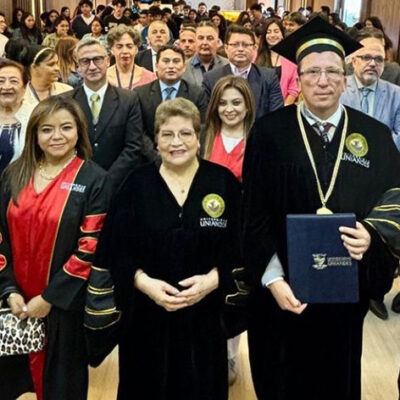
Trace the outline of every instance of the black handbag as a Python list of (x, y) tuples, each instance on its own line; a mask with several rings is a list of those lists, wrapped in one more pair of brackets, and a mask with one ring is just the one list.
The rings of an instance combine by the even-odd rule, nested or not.
[(21, 320), (16, 316), (12, 314), (10, 308), (2, 308), (0, 311), (0, 357), (4, 356), (28, 354), (41, 351), (45, 345), (45, 325), (43, 319), (32, 318), (28, 318)]

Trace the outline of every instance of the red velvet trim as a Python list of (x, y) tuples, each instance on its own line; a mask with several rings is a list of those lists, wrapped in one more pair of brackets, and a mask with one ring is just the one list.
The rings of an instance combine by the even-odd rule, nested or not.
[(78, 250), (82, 252), (87, 253), (94, 254), (97, 246), (98, 241), (96, 238), (88, 237), (83, 237), (79, 239), (78, 244)]
[(103, 227), (106, 215), (105, 212), (104, 214), (92, 215), (86, 216), (83, 223), (81, 227), (81, 231), (85, 233), (92, 233), (101, 231), (102, 227)]
[(0, 271), (2, 271), (7, 265), (7, 260), (5, 256), (4, 255), (0, 255)]
[(87, 280), (89, 276), (91, 267), (91, 263), (89, 262), (85, 262), (74, 255), (70, 257), (70, 258), (64, 266), (64, 271), (68, 274), (75, 277), (82, 279)]

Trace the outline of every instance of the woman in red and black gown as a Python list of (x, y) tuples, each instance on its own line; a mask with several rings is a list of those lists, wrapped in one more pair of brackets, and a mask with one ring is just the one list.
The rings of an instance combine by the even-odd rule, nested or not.
[[(43, 351), (26, 356), (26, 361), (29, 365), (27, 379), (31, 382), (39, 400), (84, 400), (87, 396), (87, 359), (83, 323), (86, 284), (90, 271), (99, 233), (103, 225), (110, 198), (110, 186), (105, 172), (89, 160), (91, 152), (84, 115), (75, 101), (52, 97), (41, 102), (32, 113), (27, 129), (26, 144), (21, 157), (6, 169), (1, 179), (0, 196), (0, 298), (6, 299), (13, 313), (23, 319), (27, 317), (45, 318), (46, 324), (46, 345)], [(2, 395), (12, 391), (16, 395), (16, 388), (0, 388)]]

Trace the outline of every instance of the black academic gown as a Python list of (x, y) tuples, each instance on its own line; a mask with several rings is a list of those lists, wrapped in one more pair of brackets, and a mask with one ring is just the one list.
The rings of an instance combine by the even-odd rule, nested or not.
[[(224, 167), (205, 161), (201, 162), (183, 207), (179, 206), (159, 172), (159, 165), (151, 164), (143, 167), (132, 173), (121, 188), (110, 211), (100, 240), (95, 263), (102, 268), (111, 268), (117, 301), (123, 312), (119, 357), (120, 375), (118, 399), (177, 400), (223, 400), (228, 399), (226, 341), (221, 319), (225, 291), (232, 267), (238, 262), (237, 232), (240, 189), (235, 177)], [(195, 305), (175, 312), (168, 312), (132, 286), (135, 272), (140, 267), (151, 277), (163, 280), (175, 286), (183, 279), (198, 274), (207, 274), (214, 267), (218, 268), (221, 286)], [(208, 194), (216, 194), (225, 203), (223, 214), (212, 216), (205, 211), (203, 201)]]
[[(387, 289), (386, 279), (391, 273), (385, 273), (379, 268), (394, 270), (396, 262), (379, 237), (369, 225), (365, 224), (371, 235), (371, 246), (359, 264), (360, 278), (360, 302), (355, 304), (309, 305), (300, 316), (280, 309), (269, 290), (261, 287), (261, 277), (272, 255), (277, 252), (289, 282), (287, 266), (286, 214), (307, 213), (314, 214), (321, 205), (317, 190), (316, 181), (305, 149), (296, 117), (296, 106), (290, 106), (275, 112), (256, 123), (247, 144), (244, 165), (244, 250), (247, 278), (254, 285), (249, 304), (250, 316), (248, 334), (251, 369), (258, 398), (272, 400), (292, 400), (298, 398), (306, 398), (310, 400), (360, 400), (360, 369), (363, 319), (368, 309), (368, 297)], [(368, 153), (362, 158), (353, 157), (346, 145), (334, 191), (326, 205), (334, 212), (355, 212), (358, 221), (362, 221), (368, 214), (386, 190), (399, 185), (400, 157), (394, 146), (390, 131), (379, 122), (355, 110), (347, 108), (349, 119), (347, 134), (362, 133), (368, 144)], [(343, 123), (343, 117), (331, 143), (324, 149), (321, 139), (303, 118), (324, 192), (328, 187), (338, 149)]]
[[(105, 171), (89, 160), (78, 166), (73, 183), (61, 180), (56, 184), (62, 197), (67, 190), (66, 202), (60, 215), (58, 230), (54, 240), (54, 247), (47, 286), (42, 294), (43, 298), (52, 304), (52, 309), (45, 319), (47, 340), (43, 379), (44, 383), (43, 400), (83, 400), (87, 399), (88, 377), (88, 364), (83, 322), (86, 287), (86, 282), (94, 255), (95, 246), (109, 205), (111, 194), (111, 182)], [(29, 360), (27, 356), (12, 356), (0, 358), (0, 399), (11, 400), (25, 392), (33, 390), (29, 367)], [(0, 230), (1, 236), (0, 253), (8, 262), (0, 272), (0, 299), (6, 297), (9, 292), (20, 291), (14, 276), (7, 213), (10, 197), (6, 189), (0, 187)], [(68, 264), (75, 257), (76, 262)]]

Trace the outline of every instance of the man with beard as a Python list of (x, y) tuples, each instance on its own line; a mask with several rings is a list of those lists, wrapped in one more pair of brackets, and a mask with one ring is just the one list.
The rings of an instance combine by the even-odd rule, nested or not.
[[(400, 87), (384, 80), (380, 79), (384, 69), (385, 52), (383, 38), (376, 37), (372, 31), (368, 30), (363, 30), (356, 38), (364, 47), (356, 52), (352, 57), (352, 63), (355, 73), (347, 77), (347, 87), (341, 99), (342, 103), (365, 113), (385, 124), (391, 129), (393, 138), (399, 151), (400, 149)], [(388, 318), (388, 313), (385, 305), (383, 301), (383, 296), (370, 299), (370, 310), (379, 318), (385, 320)], [(395, 297), (392, 308), (400, 312), (400, 295)]]
[(376, 38), (372, 32), (368, 30), (363, 30), (356, 39), (364, 46), (352, 55), (352, 64), (354, 69), (354, 73), (347, 77), (347, 86), (345, 91), (341, 98), (342, 103), (365, 113), (385, 124), (391, 129), (396, 146), (400, 149), (400, 87), (384, 80), (380, 79), (384, 69), (384, 65), (385, 53), (383, 40)]

